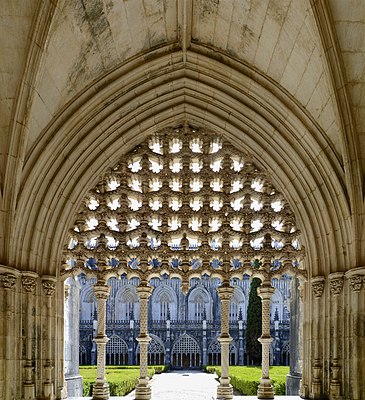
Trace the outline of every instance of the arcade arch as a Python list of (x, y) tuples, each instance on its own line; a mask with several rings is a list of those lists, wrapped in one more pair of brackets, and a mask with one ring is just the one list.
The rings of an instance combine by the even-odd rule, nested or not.
[[(229, 312), (239, 314), (238, 306), (244, 299), (238, 299), (230, 285), (231, 278), (241, 279), (245, 274), (260, 277), (263, 283), (260, 290), (263, 306), (263, 327), (261, 340), (263, 348), (263, 376), (259, 389), (259, 396), (270, 396), (274, 392), (269, 377), (270, 319), (270, 299), (274, 291), (271, 285), (271, 279), (287, 273), (304, 279), (306, 274), (302, 265), (304, 251), (299, 242), (300, 232), (296, 225), (294, 215), (282, 194), (276, 190), (267, 174), (260, 170), (249, 154), (239, 151), (221, 135), (187, 125), (166, 129), (150, 136), (101, 177), (97, 186), (88, 193), (76, 218), (74, 226), (70, 233), (63, 274), (67, 276), (81, 273), (96, 277), (95, 294), (98, 301), (98, 334), (95, 340), (98, 347), (98, 354), (103, 354), (105, 343), (105, 306), (109, 291), (107, 280), (112, 276), (138, 277), (139, 281), (137, 289), (140, 307), (140, 334), (139, 338), (141, 371), (140, 382), (136, 389), (136, 398), (149, 398), (150, 389), (146, 383), (149, 337), (147, 331), (147, 305), (152, 289), (148, 284), (149, 279), (164, 275), (181, 278), (183, 292), (188, 293), (190, 279), (204, 274), (221, 279), (222, 285), (218, 288), (222, 317), (220, 338), (222, 374), (217, 394), (228, 399), (233, 394), (228, 378), (229, 352)], [(211, 313), (211, 300), (200, 286), (190, 292), (188, 313), (196, 320), (203, 320), (206, 313)], [(107, 388), (102, 357), (98, 357), (99, 375), (94, 391), (105, 397)], [(198, 366), (197, 356), (191, 355), (188, 362)], [(161, 298), (167, 302), (167, 291)]]

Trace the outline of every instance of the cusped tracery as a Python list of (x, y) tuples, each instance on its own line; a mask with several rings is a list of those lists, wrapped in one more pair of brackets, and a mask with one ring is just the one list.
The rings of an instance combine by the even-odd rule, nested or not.
[(303, 251), (299, 244), (299, 231), (296, 226), (294, 215), (284, 197), (274, 188), (267, 175), (257, 167), (250, 156), (241, 152), (220, 135), (187, 127), (164, 130), (149, 137), (139, 146), (123, 157), (117, 165), (102, 176), (97, 186), (89, 192), (75, 220), (65, 255), (65, 270), (80, 269), (99, 272), (114, 270), (128, 274), (132, 269), (137, 276), (149, 274), (176, 274), (186, 278), (194, 274), (213, 274), (231, 276), (252, 269), (261, 269), (267, 274), (300, 267)]

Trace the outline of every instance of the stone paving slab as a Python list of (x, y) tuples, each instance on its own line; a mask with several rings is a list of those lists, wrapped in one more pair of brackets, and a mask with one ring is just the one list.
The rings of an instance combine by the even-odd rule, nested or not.
[[(216, 394), (218, 383), (216, 374), (207, 374), (202, 372), (190, 371), (171, 371), (166, 373), (155, 375), (151, 381), (152, 395), (152, 400), (217, 400)], [(132, 400), (135, 398), (134, 391), (124, 397), (111, 397), (110, 400)], [(257, 400), (257, 397), (253, 396), (234, 395), (234, 400)], [(276, 396), (275, 400), (300, 400), (299, 396)], [(70, 400), (90, 400), (90, 397), (83, 397), (75, 398), (70, 398)]]

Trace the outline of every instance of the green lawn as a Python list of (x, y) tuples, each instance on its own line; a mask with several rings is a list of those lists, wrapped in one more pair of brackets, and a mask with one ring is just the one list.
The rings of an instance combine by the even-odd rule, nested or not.
[[(109, 384), (110, 394), (112, 396), (123, 396), (133, 390), (137, 384), (139, 375), (139, 366), (106, 366), (106, 379)], [(83, 378), (83, 396), (92, 396), (92, 384), (94, 384), (96, 380), (96, 366), (80, 366), (80, 373)], [(151, 377), (156, 373), (163, 372), (167, 368), (164, 366), (152, 366), (148, 368), (148, 376)]]
[[(260, 377), (261, 377), (261, 367), (241, 366), (230, 366), (229, 371), (232, 386), (244, 395), (256, 395)], [(272, 366), (270, 369), (270, 376), (273, 382), (275, 393), (277, 395), (285, 395), (286, 383), (286, 376), (289, 372), (289, 366)], [(216, 372), (219, 377), (221, 372), (221, 371), (219, 366), (207, 366), (205, 368), (206, 372)]]

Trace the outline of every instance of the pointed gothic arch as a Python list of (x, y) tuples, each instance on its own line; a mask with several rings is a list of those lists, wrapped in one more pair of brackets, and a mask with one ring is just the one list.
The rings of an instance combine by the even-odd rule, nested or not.
[(191, 290), (188, 296), (188, 319), (192, 321), (212, 320), (213, 319), (212, 315), (213, 309), (213, 302), (211, 297), (208, 291), (202, 286), (197, 286)]
[(154, 289), (151, 297), (152, 305), (152, 319), (155, 320), (166, 321), (167, 319), (172, 320), (177, 320), (177, 306), (178, 302), (176, 294), (174, 290), (169, 286), (165, 284), (161, 284), (161, 285)]
[(173, 344), (171, 352), (171, 357), (172, 361), (171, 363), (174, 368), (179, 368), (183, 369), (196, 368), (201, 366), (201, 349), (196, 339), (189, 335), (185, 333), (178, 338), (176, 340)]
[(139, 299), (136, 290), (135, 286), (131, 285), (132, 284), (128, 284), (121, 287), (118, 291), (115, 298), (118, 305), (116, 308), (116, 320), (124, 321), (128, 321), (132, 319), (139, 320), (140, 313), (139, 308)]

